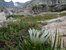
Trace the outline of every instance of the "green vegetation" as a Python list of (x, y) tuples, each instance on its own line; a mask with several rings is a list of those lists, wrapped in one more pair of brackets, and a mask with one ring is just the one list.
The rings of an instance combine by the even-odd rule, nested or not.
[(21, 19), (25, 22), (32, 22), (43, 21), (48, 20), (59, 17), (60, 16), (58, 16), (55, 14), (47, 14), (42, 16), (40, 15), (33, 16), (31, 15), (27, 15), (26, 17), (23, 15), (15, 15), (7, 16), (7, 18), (12, 17), (16, 19)]
[(15, 21), (11, 21), (5, 22), (7, 26), (5, 27), (1, 27), (0, 30), (0, 46), (1, 44), (0, 48), (5, 48), (5, 50), (9, 50), (9, 49), (13, 50), (13, 46), (15, 49), (18, 45), (19, 46), (20, 41), (24, 39), (21, 39), (25, 36), (27, 39), (28, 35), (28, 29), (31, 28), (37, 28), (38, 30), (38, 25), (34, 23), (30, 23), (24, 22), (22, 20), (19, 20)]
[[(57, 49), (55, 50), (61, 50), (62, 49), (63, 50), (63, 48), (61, 48), (61, 42), (60, 44), (61, 41), (59, 32), (56, 31), (55, 35), (54, 36), (56, 38), (53, 39), (54, 43), (52, 43), (52, 39), (49, 37), (52, 37), (53, 35), (52, 36), (50, 32), (49, 34), (49, 31), (47, 29), (43, 30), (29, 29), (28, 32), (26, 32), (24, 33), (28, 35), (24, 36), (23, 31), (20, 32), (19, 30), (21, 29), (19, 29), (21, 26), (18, 28), (16, 27), (18, 26), (13, 25), (9, 24), (11, 25), (8, 25), (8, 27), (2, 28), (0, 28), (0, 46), (1, 44), (0, 48), (3, 50), (51, 50)], [(57, 48), (54, 47), (58, 46), (57, 47)], [(24, 29), (23, 27), (22, 29)], [(16, 28), (16, 29), (15, 30), (15, 28)], [(56, 45), (56, 43), (57, 43), (57, 44)], [(52, 46), (51, 47), (51, 45), (52, 45)], [(4, 48), (5, 49), (3, 49), (3, 48)]]
[(60, 13), (60, 16), (66, 16), (66, 13)]
[(43, 21), (55, 18), (58, 18), (54, 15), (50, 15), (40, 16), (41, 15), (33, 17), (32, 16), (24, 18), (23, 20), (26, 21), (33, 21), (31, 22)]
[[(14, 19), (19, 19), (20, 21), (20, 19), (25, 22), (33, 22), (31, 23), (35, 22), (36, 23), (38, 21), (43, 21), (52, 19), (64, 16), (66, 15), (66, 13), (61, 13), (57, 12), (60, 14), (55, 13), (57, 14), (46, 14), (42, 15), (44, 14), (40, 15), (36, 15), (34, 16), (30, 15), (24, 16), (26, 15), (11, 15), (7, 16), (7, 19), (11, 17), (16, 18)], [(53, 13), (54, 13), (54, 12), (53, 11)]]
[[(21, 16), (17, 15), (12, 15), (7, 17), (7, 18), (12, 17), (16, 19), (16, 21), (13, 21), (3, 22), (7, 24), (6, 25), (5, 27), (1, 27), (0, 30), (0, 50), (64, 50), (64, 49), (63, 45), (61, 48), (61, 42), (62, 40), (59, 32), (57, 32), (57, 29), (54, 36), (54, 38), (52, 41), (53, 35), (50, 34), (52, 33), (48, 33), (50, 32), (46, 29), (44, 30), (40, 30), (39, 23), (36, 22), (38, 21), (42, 21), (51, 19), (56, 18), (61, 16), (57, 16), (56, 14), (46, 14), (48, 15), (39, 16), (41, 15), (33, 16), (29, 15), (25, 17), (23, 16), (25, 15), (19, 15)], [(53, 40), (53, 44), (52, 42)], [(33, 29), (34, 28), (36, 29)]]

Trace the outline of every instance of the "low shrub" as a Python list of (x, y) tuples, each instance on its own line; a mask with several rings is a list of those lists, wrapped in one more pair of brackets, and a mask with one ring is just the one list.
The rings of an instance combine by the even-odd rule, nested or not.
[(0, 47), (1, 49), (2, 47), (3, 46), (5, 48), (5, 50), (9, 50), (11, 47), (13, 50), (13, 47), (16, 48), (15, 46), (18, 46), (18, 41), (19, 43), (20, 39), (21, 41), (23, 36), (28, 37), (28, 29), (30, 28), (34, 28), (32, 27), (37, 28), (38, 26), (38, 25), (34, 23), (30, 23), (24, 22), (21, 20), (17, 21), (12, 21), (6, 22), (7, 26), (5, 27), (1, 27), (0, 30), (0, 46), (1, 44), (2, 46), (1, 46)]

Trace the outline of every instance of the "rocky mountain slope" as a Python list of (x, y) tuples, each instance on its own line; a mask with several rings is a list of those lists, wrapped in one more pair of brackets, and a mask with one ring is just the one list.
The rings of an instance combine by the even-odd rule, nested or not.
[(31, 0), (31, 5), (35, 5), (38, 4), (36, 5), (41, 4), (51, 5), (58, 4), (66, 4), (66, 0)]
[(15, 6), (20, 7), (24, 7), (28, 5), (29, 3), (30, 5), (30, 1), (28, 1), (24, 3), (17, 2), (16, 1)]
[(50, 11), (62, 11), (66, 10), (66, 0), (31, 0), (29, 4), (27, 4), (27, 7), (31, 7), (33, 13), (37, 13)]
[(14, 5), (13, 1), (7, 2), (3, 1), (5, 0), (0, 0), (0, 7), (13, 7)]

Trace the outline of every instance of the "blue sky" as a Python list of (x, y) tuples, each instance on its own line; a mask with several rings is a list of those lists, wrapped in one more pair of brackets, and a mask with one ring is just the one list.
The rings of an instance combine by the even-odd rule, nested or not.
[[(28, 1), (31, 1), (29, 0), (12, 0), (14, 2), (20, 2), (24, 3)], [(8, 2), (11, 1), (11, 0), (4, 0)]]

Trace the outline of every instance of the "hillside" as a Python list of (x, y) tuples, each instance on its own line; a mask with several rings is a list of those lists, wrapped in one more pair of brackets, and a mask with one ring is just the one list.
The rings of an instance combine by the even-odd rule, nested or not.
[(37, 13), (50, 11), (53, 12), (58, 12), (66, 10), (66, 0), (31, 0), (29, 4), (26, 4), (28, 5), (24, 7), (29, 7), (33, 10), (31, 11), (36, 14)]

